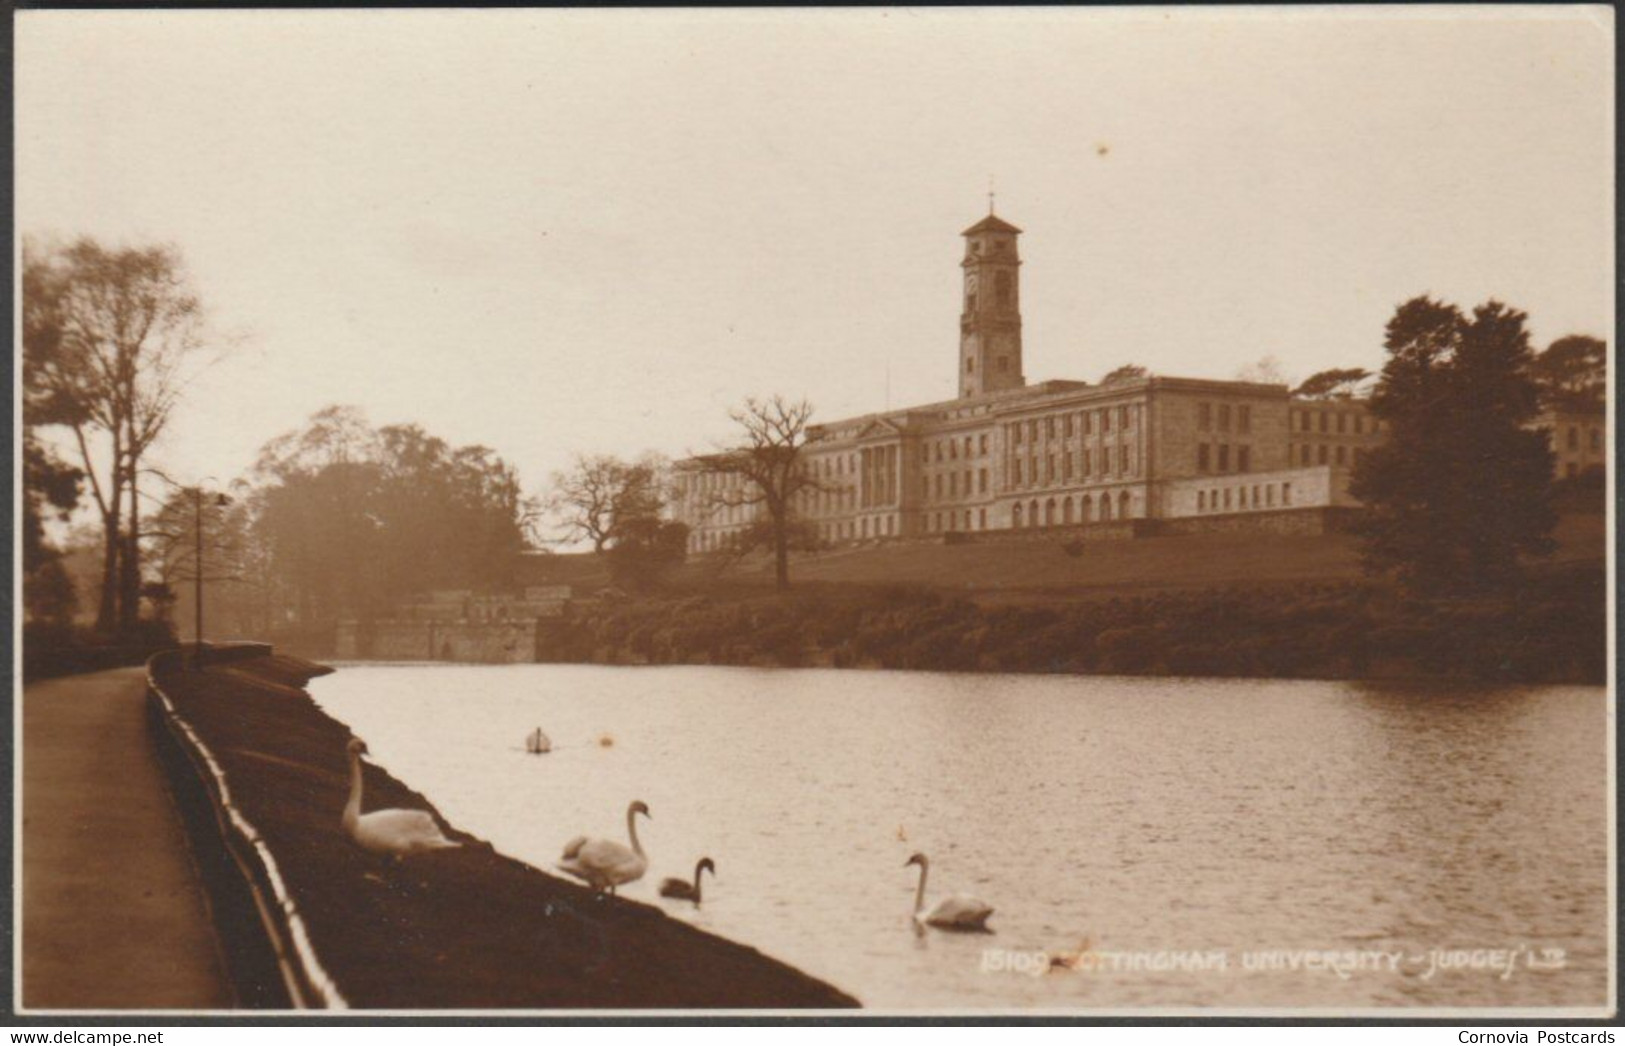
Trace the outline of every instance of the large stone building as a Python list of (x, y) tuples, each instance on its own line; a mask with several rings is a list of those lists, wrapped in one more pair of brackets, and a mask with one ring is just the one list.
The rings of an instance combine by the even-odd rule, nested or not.
[[(1214, 530), (1237, 525), (1277, 526), (1358, 504), (1347, 493), (1350, 468), (1382, 437), (1382, 428), (1359, 401), (1295, 400), (1285, 385), (1149, 376), (1094, 385), (1073, 379), (1027, 383), (1023, 361), (1018, 228), (991, 214), (965, 231), (957, 399), (829, 422), (811, 427), (804, 459), (819, 483), (803, 497), (799, 513), (828, 544), (924, 537), (975, 539), (986, 533), (1073, 527), (1079, 536), (1123, 536), (1156, 531), (1154, 526), (1123, 526), (1124, 521), (1210, 520)], [(751, 522), (757, 506), (736, 503), (743, 479), (705, 471), (703, 461), (680, 464), (674, 515), (690, 527), (690, 551), (720, 550)], [(1587, 452), (1599, 437), (1585, 436)]]

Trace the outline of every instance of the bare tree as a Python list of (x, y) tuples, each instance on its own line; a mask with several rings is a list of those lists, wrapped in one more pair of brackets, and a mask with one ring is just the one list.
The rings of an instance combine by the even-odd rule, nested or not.
[(1238, 369), (1234, 380), (1261, 384), (1292, 384), (1285, 373), (1283, 365), (1279, 358), (1271, 353), (1250, 364)]
[(185, 369), (202, 347), (202, 311), (178, 251), (167, 246), (108, 249), (86, 237), (59, 251), (32, 245), (24, 255), (40, 297), (24, 306), (37, 312), (32, 328), (50, 326), (57, 350), (29, 361), (31, 381), (57, 404), (57, 422), (70, 430), (103, 526), (104, 552), (102, 592), (97, 617), (98, 630), (129, 629), (137, 623), (141, 597), (139, 479), (143, 457), (165, 428), (185, 383)]
[(577, 455), (570, 469), (552, 474), (552, 491), (546, 502), (547, 509), (563, 529), (560, 542), (591, 540), (595, 553), (603, 552), (615, 536), (619, 525), (629, 521), (657, 518), (664, 503), (662, 486), (666, 469), (663, 459), (650, 454), (633, 463), (608, 455)]
[(813, 408), (806, 400), (791, 402), (778, 395), (769, 400), (748, 399), (744, 407), (730, 413), (730, 418), (743, 430), (742, 444), (699, 459), (702, 472), (738, 477), (742, 482), (728, 485), (711, 496), (718, 506), (761, 506), (761, 523), (745, 531), (773, 549), (776, 587), (782, 591), (790, 586), (788, 558), (800, 528), (796, 510), (800, 494), (824, 489), (802, 460)]

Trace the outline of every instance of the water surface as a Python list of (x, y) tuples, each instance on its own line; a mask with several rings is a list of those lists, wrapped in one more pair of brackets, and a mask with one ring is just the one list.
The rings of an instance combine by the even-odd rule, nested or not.
[[(643, 798), (655, 817), (640, 824), (652, 870), (622, 892), (787, 961), (880, 1007), (983, 1008), (1603, 1006), (1607, 999), (1607, 739), (1612, 729), (1605, 691), (1592, 688), (1386, 687), (1352, 683), (1024, 676), (685, 667), (353, 665), (311, 683), (316, 700), (368, 741), (374, 758), (434, 801), (449, 820), (519, 859), (550, 869), (566, 839), (585, 832), (624, 840), (626, 804)], [(910, 917), (916, 874), (902, 865), (918, 849), (933, 859), (930, 892), (971, 891), (996, 907), (991, 937), (915, 932)], [(700, 911), (656, 896), (661, 876), (687, 875), (702, 854), (719, 865)], [(552, 755), (527, 756), (523, 739), (538, 725), (554, 740)], [(1035, 972), (1082, 949), (1077, 968)]]

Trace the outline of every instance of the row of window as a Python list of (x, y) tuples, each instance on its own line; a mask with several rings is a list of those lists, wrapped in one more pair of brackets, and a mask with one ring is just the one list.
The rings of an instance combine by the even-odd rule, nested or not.
[(827, 456), (815, 461), (813, 465), (813, 473), (816, 478), (827, 479), (847, 474), (849, 471), (854, 474), (858, 471), (858, 455), (854, 453), (850, 455), (841, 455)]
[(982, 456), (987, 455), (989, 448), (988, 435), (984, 433), (974, 438), (970, 435), (940, 440), (930, 444), (921, 444), (921, 464), (929, 464), (934, 457), (936, 462), (947, 460), (958, 460), (963, 447), (963, 457), (969, 460), (973, 455), (973, 447)]
[(805, 496), (811, 498), (812, 513), (818, 515), (827, 515), (835, 512), (850, 511), (856, 507), (856, 492), (851, 486), (842, 489), (814, 491), (802, 491)]
[(858, 537), (865, 538), (894, 536), (895, 516), (888, 515), (874, 518), (864, 517), (855, 524), (851, 521), (823, 526), (820, 531), (824, 541), (829, 541)]
[(1198, 406), (1198, 428), (1202, 431), (1213, 431), (1217, 420), (1217, 430), (1226, 432), (1232, 431), (1233, 422), (1235, 431), (1249, 434), (1252, 430), (1251, 405), (1242, 404), (1233, 406), (1229, 403), (1218, 403), (1200, 402)]
[(974, 516), (971, 510), (967, 509), (962, 512), (938, 512), (926, 515), (924, 519), (927, 532), (936, 533), (954, 531), (987, 530), (987, 510), (983, 508), (978, 510)]
[(1064, 525), (1131, 518), (1133, 514), (1133, 501), (1129, 491), (1123, 490), (1114, 497), (1110, 492), (1103, 492), (1096, 499), (1086, 494), (1076, 498), (1076, 509), (1073, 497), (1051, 498), (1041, 505), (1035, 498), (1024, 507), (1018, 502), (1012, 509), (1012, 528)]
[(1255, 484), (1251, 486), (1224, 487), (1198, 491), (1197, 508), (1198, 513), (1220, 512), (1249, 509), (1272, 508), (1277, 506), (1277, 490), (1279, 490), (1279, 506), (1288, 508), (1292, 503), (1292, 490), (1290, 481), (1277, 484)]
[(1048, 416), (1041, 420), (1035, 419), (1012, 423), (1008, 428), (1010, 446), (1038, 442), (1041, 433), (1045, 439), (1072, 438), (1077, 432), (1087, 436), (1097, 432), (1104, 434), (1112, 432), (1114, 419), (1118, 430), (1127, 430), (1137, 424), (1140, 409), (1138, 405), (1121, 405)]
[(1197, 471), (1203, 473), (1215, 472), (1224, 473), (1233, 471), (1242, 472), (1251, 471), (1251, 447), (1247, 445), (1234, 446), (1234, 469), (1232, 469), (1232, 447), (1229, 443), (1212, 445), (1203, 443), (1197, 445)]
[(1326, 444), (1315, 446), (1308, 444), (1301, 444), (1289, 448), (1289, 460), (1294, 460), (1300, 465), (1323, 465), (1334, 464), (1340, 466), (1357, 464), (1367, 448), (1346, 446), (1340, 444), (1333, 447)]
[[(1568, 425), (1567, 430), (1567, 449), (1571, 451), (1579, 451), (1581, 444), (1580, 428), (1576, 425)], [(1602, 430), (1592, 426), (1588, 429), (1589, 441), (1589, 450), (1599, 452), (1602, 448)]]
[[(966, 497), (973, 493), (973, 473), (967, 469), (962, 472), (937, 473), (933, 476), (922, 477), (922, 497), (928, 500), (956, 499), (963, 493)], [(976, 481), (974, 493), (985, 494), (989, 491), (989, 469), (981, 468), (975, 474)]]
[(699, 551), (703, 552), (716, 551), (725, 548), (739, 530), (725, 532), (713, 531), (699, 531), (691, 534), (689, 543), (691, 551)]
[(1294, 419), (1292, 430), (1300, 432), (1317, 431), (1325, 435), (1335, 430), (1339, 434), (1351, 433), (1358, 435), (1369, 433), (1378, 435), (1381, 431), (1381, 422), (1373, 417), (1368, 419), (1363, 411), (1327, 410), (1314, 410), (1302, 409), (1293, 411)]
[(744, 478), (736, 473), (714, 472), (702, 472), (688, 475), (683, 484), (683, 493), (690, 494), (714, 493), (741, 487)]
[[(1043, 467), (1040, 471), (1040, 459), (1035, 455), (1029, 456), (1024, 463), (1018, 456), (1011, 463), (1010, 480), (1012, 488), (1071, 483), (1074, 477), (1074, 454), (1069, 449), (1058, 456), (1051, 452), (1042, 459)], [(1100, 477), (1111, 476), (1114, 472), (1119, 478), (1137, 474), (1140, 467), (1138, 445), (1117, 446), (1115, 456), (1110, 448), (1101, 448), (1098, 459)], [(1087, 479), (1095, 474), (1096, 458), (1091, 450), (1084, 449), (1076, 457), (1079, 478)]]

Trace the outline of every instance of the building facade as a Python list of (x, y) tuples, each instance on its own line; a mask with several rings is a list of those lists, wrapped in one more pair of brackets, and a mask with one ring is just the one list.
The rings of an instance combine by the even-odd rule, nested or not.
[[(1284, 385), (1143, 375), (1096, 385), (1070, 379), (1027, 384), (1023, 365), (1018, 228), (992, 214), (965, 230), (957, 399), (812, 425), (802, 457), (816, 482), (800, 497), (799, 515), (823, 543), (836, 544), (1157, 519), (1272, 513), (1357, 506), (1348, 493), (1349, 472), (1383, 437), (1383, 428), (1360, 401), (1295, 400)], [(740, 476), (707, 472), (701, 460), (678, 465), (673, 517), (689, 526), (691, 552), (722, 550), (751, 524), (760, 507), (739, 502), (747, 495)], [(1600, 436), (1579, 435), (1581, 453), (1600, 452)], [(1560, 425), (1557, 441), (1572, 439)]]
[(1590, 472), (1602, 470), (1606, 464), (1606, 417), (1604, 412), (1553, 408), (1545, 411), (1537, 417), (1534, 425), (1547, 433), (1554, 452), (1556, 476), (1560, 478), (1575, 478)]

